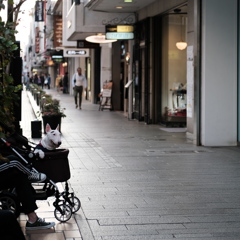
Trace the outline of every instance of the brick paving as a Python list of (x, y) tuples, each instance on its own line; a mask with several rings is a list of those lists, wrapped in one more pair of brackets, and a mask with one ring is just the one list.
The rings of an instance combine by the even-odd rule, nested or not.
[[(52, 199), (45, 201), (38, 201), (39, 208), (38, 213), (40, 217), (44, 217), (49, 221), (56, 221), (56, 227), (50, 230), (26, 232), (26, 240), (63, 240), (141, 240), (176, 239), (217, 240), (240, 239), (240, 147), (226, 147), (212, 148), (195, 146), (190, 138), (180, 129), (166, 129), (159, 125), (149, 125), (136, 121), (127, 119), (122, 112), (108, 111), (98, 111), (98, 105), (83, 101), (82, 110), (75, 109), (74, 101), (72, 96), (51, 90), (45, 90), (56, 98), (60, 99), (61, 105), (66, 108), (67, 117), (62, 120), (62, 147), (70, 150), (69, 159), (71, 171), (70, 184), (82, 204), (81, 209), (73, 216), (69, 222), (62, 224), (55, 219), (53, 213)], [(33, 141), (37, 141), (40, 139), (31, 139), (31, 127), (30, 123), (35, 117), (31, 107), (38, 109), (31, 100), (30, 92), (23, 91), (23, 115), (21, 124), (24, 135)], [(20, 222), (24, 229), (26, 217), (21, 215)]]

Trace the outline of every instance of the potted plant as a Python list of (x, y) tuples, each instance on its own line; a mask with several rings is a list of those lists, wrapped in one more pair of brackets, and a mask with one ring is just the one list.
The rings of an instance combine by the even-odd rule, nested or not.
[(42, 110), (44, 105), (52, 102), (52, 96), (49, 94), (44, 93), (41, 97), (40, 102), (40, 109)]
[(45, 130), (47, 122), (51, 127), (52, 129), (56, 129), (59, 124), (59, 129), (61, 133), (61, 121), (62, 117), (66, 117), (66, 115), (64, 113), (65, 108), (61, 108), (59, 100), (55, 99), (54, 99), (43, 97), (43, 101), (45, 101), (46, 102), (42, 104), (41, 113), (43, 121), (44, 133), (46, 133)]

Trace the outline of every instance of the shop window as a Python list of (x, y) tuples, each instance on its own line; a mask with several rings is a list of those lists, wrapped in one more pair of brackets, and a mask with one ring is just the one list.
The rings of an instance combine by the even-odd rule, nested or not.
[(184, 31), (184, 39), (186, 42), (186, 16), (184, 16), (184, 22), (182, 16), (178, 14), (171, 14), (163, 17), (162, 26), (162, 37), (163, 35), (162, 44), (162, 78), (161, 76), (162, 82), (161, 86), (162, 91), (161, 96), (162, 96), (161, 103), (162, 119), (167, 125), (176, 126), (185, 126), (186, 122), (186, 117), (187, 91), (186, 93), (187, 86), (186, 49), (180, 51), (177, 47), (176, 44), (182, 37)]

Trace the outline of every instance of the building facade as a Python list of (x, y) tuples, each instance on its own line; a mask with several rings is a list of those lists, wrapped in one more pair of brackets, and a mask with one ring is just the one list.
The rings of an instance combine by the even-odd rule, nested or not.
[[(99, 100), (98, 96), (104, 82), (112, 80), (113, 84), (112, 97), (113, 110), (122, 111), (129, 120), (134, 119), (150, 124), (159, 124), (172, 127), (186, 127), (189, 138), (193, 138), (195, 145), (214, 146), (236, 146), (240, 138), (240, 117), (238, 59), (240, 55), (238, 38), (239, 30), (239, 5), (237, 0), (147, 0), (117, 2), (110, 0), (85, 0), (79, 1), (67, 0), (57, 0), (52, 10), (61, 9), (62, 13), (62, 41), (61, 50), (68, 49), (81, 50), (89, 55), (65, 57), (67, 64), (66, 70), (72, 75), (80, 65), (88, 80), (88, 90), (85, 94), (88, 100), (96, 104)], [(108, 25), (112, 26), (121, 25), (134, 26), (134, 39), (120, 39), (112, 43), (90, 44), (84, 39), (90, 35), (105, 34)], [(177, 46), (181, 45), (187, 43), (187, 47), (181, 50)]]

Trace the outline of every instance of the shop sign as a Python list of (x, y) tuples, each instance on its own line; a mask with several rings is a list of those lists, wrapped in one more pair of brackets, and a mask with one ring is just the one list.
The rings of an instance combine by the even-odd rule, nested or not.
[(42, 1), (36, 1), (35, 8), (35, 20), (36, 22), (40, 22), (44, 21), (44, 14), (42, 13), (44, 13), (43, 9), (44, 11), (44, 5), (43, 7), (44, 2)]
[(107, 25), (106, 28), (106, 33), (109, 32), (117, 32), (128, 33), (132, 32), (130, 33), (134, 32), (134, 26), (132, 25)]
[(107, 25), (106, 28), (106, 39), (111, 40), (113, 39), (124, 40), (134, 39), (134, 26), (132, 25)]
[(75, 49), (67, 48), (69, 49), (64, 49), (64, 57), (89, 57), (89, 49)]
[(52, 57), (51, 57), (54, 62), (59, 63), (63, 62), (63, 56), (59, 55), (52, 55)]
[(55, 49), (57, 47), (61, 47), (62, 45), (62, 17), (60, 16), (54, 16), (54, 36), (53, 34), (54, 38), (53, 41)]
[(106, 35), (106, 39), (109, 40), (115, 39), (120, 40), (129, 40), (134, 39), (134, 33), (129, 33), (123, 32), (125, 33), (121, 32), (120, 33), (118, 32), (107, 32)]
[(40, 27), (36, 27), (35, 30), (35, 53), (39, 53), (40, 49), (40, 36), (39, 31), (40, 33), (39, 28)]
[(58, 55), (52, 55), (52, 59), (62, 59), (63, 57), (64, 56)]

